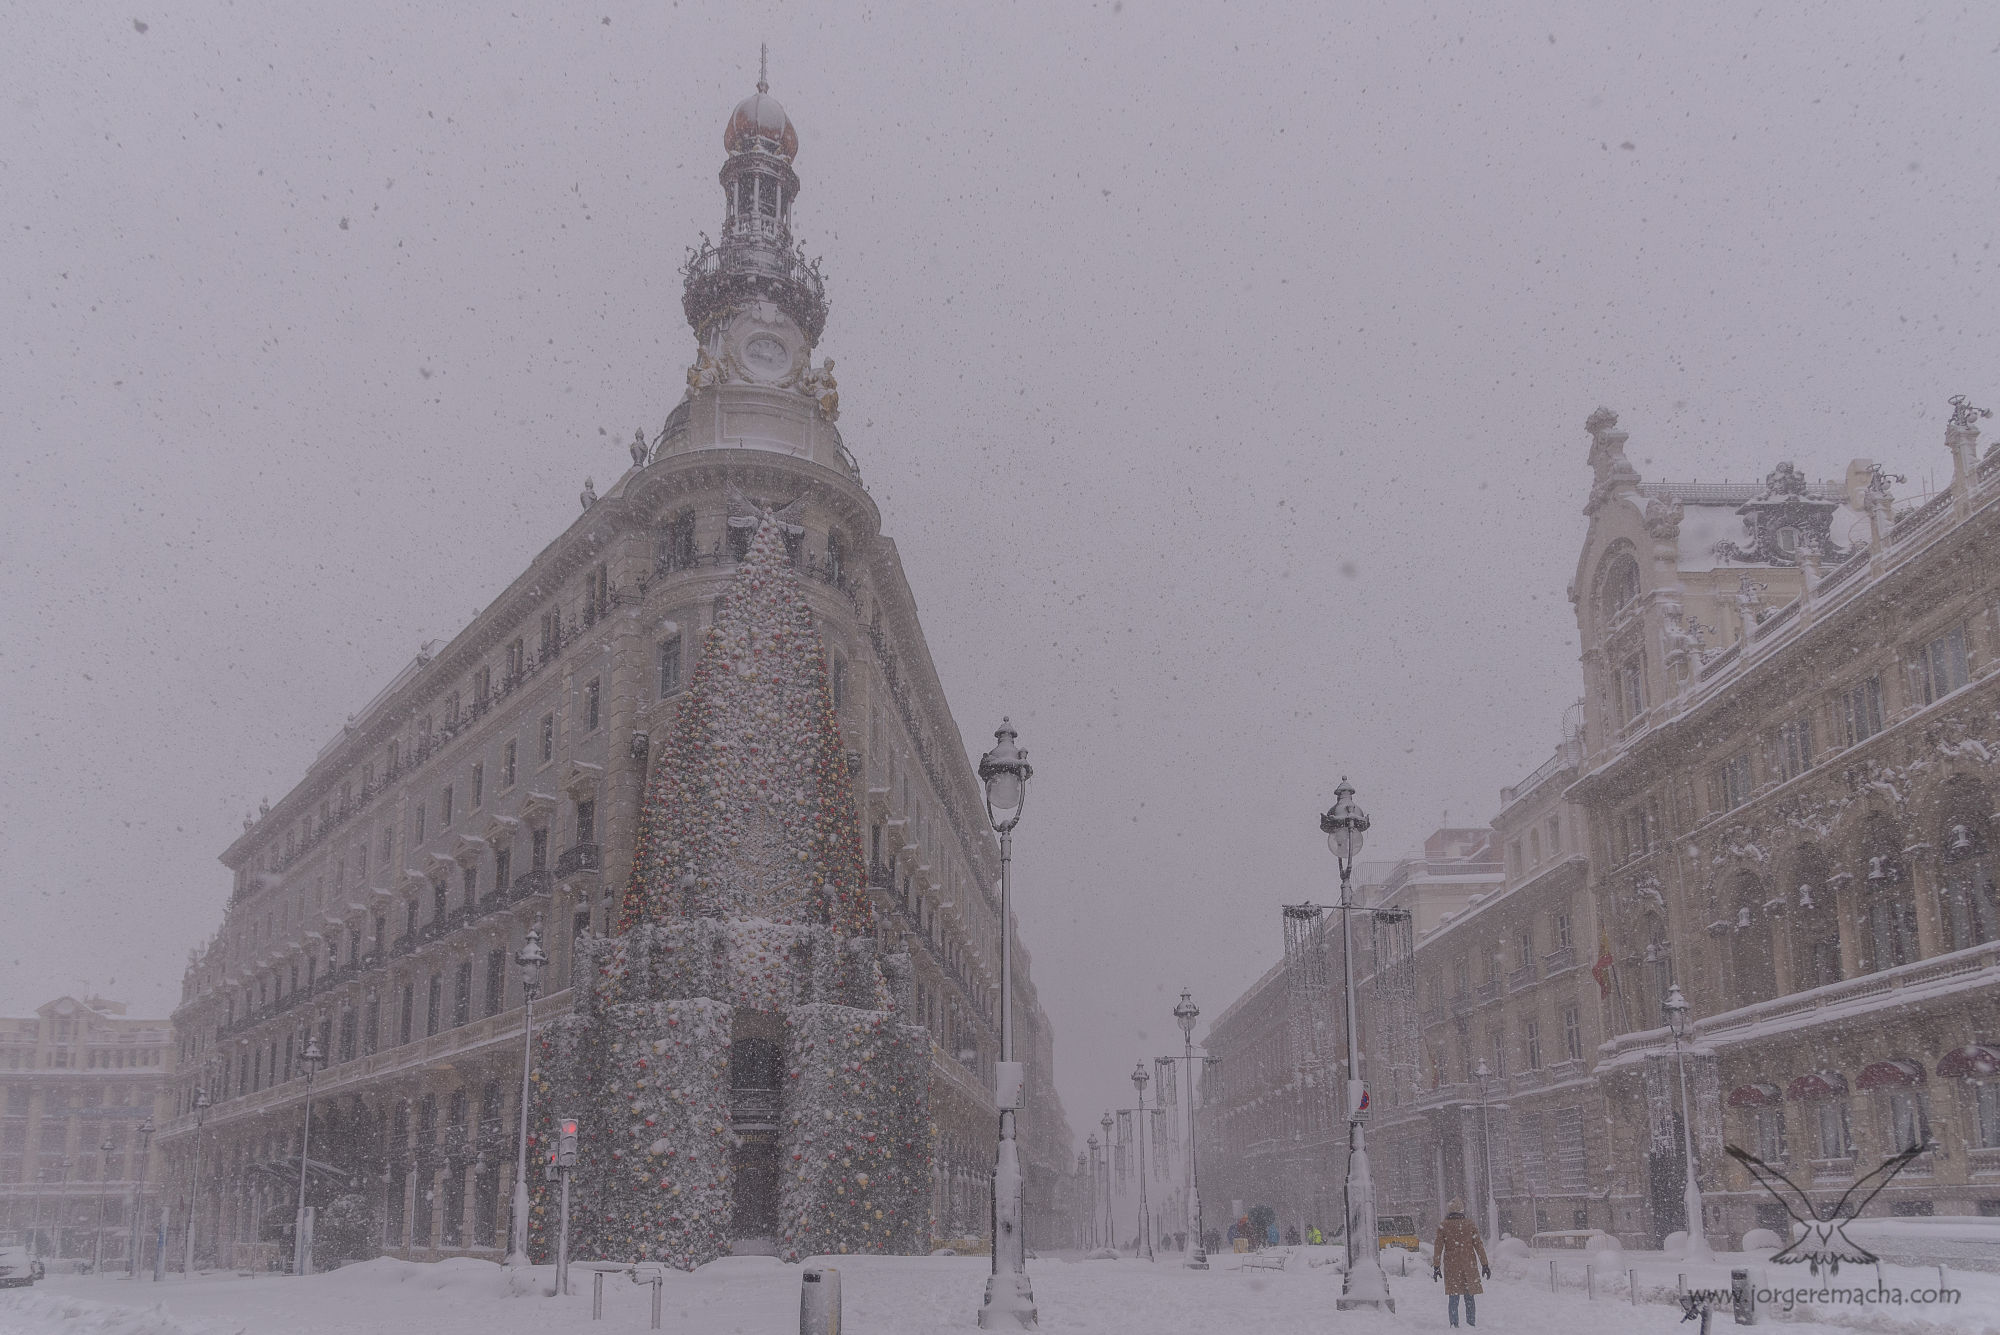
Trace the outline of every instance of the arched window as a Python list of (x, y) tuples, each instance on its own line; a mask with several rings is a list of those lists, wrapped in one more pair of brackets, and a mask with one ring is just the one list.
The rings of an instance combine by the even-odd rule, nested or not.
[(1640, 578), (1637, 560), (1628, 552), (1621, 551), (1607, 562), (1600, 583), (1600, 607), (1603, 615), (1607, 620), (1638, 599), (1640, 591)]
[(1902, 854), (1903, 842), (1896, 824), (1885, 815), (1870, 816), (1864, 834), (1861, 851), (1863, 912), (1868, 925), (1866, 970), (1871, 972), (1912, 962), (1919, 957), (1915, 907)]
[(1942, 917), (1949, 950), (1963, 949), (2000, 938), (2000, 891), (1996, 891), (1995, 864), (1987, 829), (1991, 805), (1983, 785), (1971, 780), (1958, 780), (1947, 786), (1937, 842), (1942, 872), (1940, 888)]
[(1761, 883), (1754, 874), (1746, 870), (1738, 873), (1731, 883), (1731, 895), (1724, 906), (1735, 910), (1730, 929), (1729, 952), (1737, 1005), (1744, 1006), (1771, 999), (1777, 995), (1771, 923), (1762, 906), (1765, 896)]
[(1825, 858), (1816, 846), (1805, 842), (1799, 845), (1790, 864), (1788, 881), (1791, 904), (1795, 989), (1809, 989), (1841, 981), (1843, 976), (1837, 894), (1829, 879)]

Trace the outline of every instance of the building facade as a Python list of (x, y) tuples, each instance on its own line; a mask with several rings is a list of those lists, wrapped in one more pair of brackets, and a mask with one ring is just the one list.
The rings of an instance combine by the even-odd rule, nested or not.
[[(2000, 743), (2000, 453), (1978, 453), (1978, 411), (1958, 399), (1945, 434), (1952, 482), (1920, 505), (1898, 507), (1884, 469), (1857, 459), (1841, 484), (1814, 486), (1783, 462), (1759, 485), (1644, 485), (1628, 461), (1615, 414), (1592, 415), (1590, 524), (1572, 591), (1582, 637), (1586, 719), (1582, 759), (1567, 796), (1588, 813), (1595, 897), (1607, 934), (1608, 1038), (1594, 1067), (1612, 1130), (1609, 1202), (1621, 1236), (1652, 1240), (1683, 1226), (1680, 1059), (1686, 1060), (1696, 1154), (1711, 1236), (1783, 1223), (1782, 1211), (1723, 1150), (1731, 1144), (1768, 1160), (1809, 1190), (1835, 1194), (1904, 1147), (1924, 1150), (1876, 1200), (1878, 1212), (1965, 1214), (2000, 1212), (2000, 902), (1994, 887), (1996, 762)], [(1693, 1007), (1693, 1034), (1679, 1054), (1663, 1022), (1663, 993), (1678, 984)]]
[[(763, 87), (736, 109), (725, 134), (723, 239), (690, 255), (683, 303), (697, 342), (684, 393), (656, 437), (631, 443), (632, 467), (601, 495), (586, 485), (580, 517), (449, 644), (430, 645), (326, 746), (299, 785), (252, 821), (222, 858), (235, 878), (223, 925), (190, 962), (175, 1019), (181, 1071), (164, 1140), (178, 1197), (193, 1200), (195, 1254), (227, 1262), (276, 1244), (296, 1193), (309, 1038), (328, 1062), (315, 1079), (311, 1194), (355, 1220), (352, 1245), (418, 1258), (504, 1252), (518, 1115), (524, 997), (514, 956), (538, 919), (550, 954), (538, 1015), (566, 1010), (581, 937), (608, 935), (631, 876), (654, 739), (669, 736), (701, 643), (752, 537), (745, 513), (777, 513), (822, 642), (867, 863), (867, 901), (886, 943), (912, 954), (909, 1017), (927, 1033), (933, 1176), (928, 1233), (939, 1238), (984, 1234), (994, 1145), (1000, 937), (997, 849), (895, 550), (841, 435), (831, 362), (811, 361), (827, 315), (823, 281), (791, 235), (797, 131)], [(1031, 1221), (1052, 1216), (1070, 1159), (1070, 1138), (1052, 1085), (1052, 1037), (1019, 942), (1014, 946), (1017, 1054), (1030, 1071), (1021, 1125)]]
[(34, 1016), (0, 1019), (0, 1236), (24, 1242), (55, 1267), (82, 1263), (123, 1271), (133, 1257), (133, 1224), (139, 1224), (137, 1260), (150, 1265), (163, 1198), (154, 1129), (168, 1121), (174, 1053), (168, 1020), (129, 1017), (122, 1002), (64, 996), (39, 1007)]

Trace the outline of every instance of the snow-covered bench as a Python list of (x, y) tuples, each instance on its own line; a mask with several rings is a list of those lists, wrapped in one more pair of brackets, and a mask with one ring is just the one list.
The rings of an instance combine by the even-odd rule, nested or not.
[(1283, 1270), (1292, 1253), (1286, 1251), (1272, 1250), (1268, 1251), (1246, 1253), (1242, 1263), (1237, 1269)]

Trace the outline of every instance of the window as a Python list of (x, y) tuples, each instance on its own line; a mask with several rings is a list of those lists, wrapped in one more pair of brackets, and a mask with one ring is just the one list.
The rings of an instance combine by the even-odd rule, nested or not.
[(443, 708), (446, 728), (453, 727), (459, 722), (460, 712), (460, 697), (458, 691), (451, 691), (445, 695)]
[(659, 647), (659, 692), (662, 698), (678, 692), (683, 685), (683, 663), (682, 638), (678, 633), (662, 641)]
[(398, 1044), (408, 1044), (411, 1040), (414, 1021), (414, 983), (406, 980), (402, 987), (398, 1033)]
[(1504, 1029), (1494, 1031), (1492, 1038), (1493, 1062), (1493, 1073), (1494, 1078), (1504, 1079), (1507, 1075), (1507, 1043)]
[(343, 1062), (353, 1060), (357, 1051), (357, 1036), (358, 1016), (352, 1009), (346, 1009), (341, 1016), (339, 1034), (339, 1060)]
[(463, 904), (468, 907), (474, 905), (478, 898), (478, 867), (476, 862), (463, 866), (462, 873)]
[(539, 727), (539, 741), (540, 759), (544, 764), (552, 760), (554, 747), (554, 717), (552, 713), (542, 717)]
[(1976, 1133), (1976, 1143), (1981, 1148), (2000, 1148), (2000, 1080), (1987, 1080), (1976, 1083), (1974, 1087)]
[(1626, 660), (1616, 671), (1614, 684), (1620, 724), (1629, 724), (1643, 714), (1645, 705), (1643, 659), (1636, 655)]
[(483, 705), (489, 701), (491, 694), (491, 668), (483, 665), (473, 674), (473, 690), (475, 701)]
[(531, 871), (543, 871), (547, 869), (549, 843), (547, 830), (538, 828), (532, 831), (531, 840)]
[(443, 924), (448, 914), (448, 888), (444, 877), (440, 876), (432, 882), (433, 900), (431, 922), (434, 926)]
[(414, 834), (413, 843), (422, 844), (427, 838), (426, 823), (426, 810), (424, 805), (420, 803), (416, 807), (414, 815)]
[(483, 801), (484, 773), (483, 763), (475, 763), (471, 772), (471, 809), (475, 810), (479, 809)]
[(1837, 698), (1835, 708), (1842, 744), (1849, 747), (1858, 744), (1883, 729), (1883, 718), (1879, 677), (1869, 677), (1843, 690)]
[(1964, 628), (1956, 627), (1946, 634), (1926, 645), (1919, 654), (1916, 669), (1919, 696), (1924, 704), (1931, 704), (1965, 685), (1968, 680), (1968, 666)]
[(1810, 717), (1802, 716), (1781, 725), (1778, 731), (1778, 749), (1781, 776), (1788, 781), (1806, 772), (1812, 766), (1814, 751)]
[(1994, 859), (1989, 852), (1979, 806), (1965, 811), (1966, 820), (1949, 824), (1943, 841), (1941, 898), (1942, 916), (1950, 950), (1962, 949), (2000, 938), (2000, 889), (1996, 889)]
[(1830, 1098), (1813, 1105), (1818, 1158), (1832, 1160), (1851, 1158), (1853, 1152), (1848, 1107), (1844, 1098)]
[(457, 1027), (468, 1023), (471, 1017), (471, 1007), (473, 980), (473, 962), (468, 958), (458, 964), (456, 974), (452, 1010), (452, 1026)]
[(486, 963), (485, 994), (485, 1013), (489, 1016), (497, 1014), (504, 1008), (507, 953), (503, 948), (490, 951)]
[(1554, 856), (1561, 851), (1561, 824), (1559, 815), (1552, 815), (1546, 821), (1546, 840), (1550, 855)]
[(599, 679), (593, 679), (584, 687), (584, 700), (585, 732), (595, 731), (600, 723), (601, 688)]
[(754, 531), (749, 527), (729, 526), (726, 531), (729, 558), (733, 561), (740, 562), (746, 559)]
[(508, 645), (506, 653), (506, 674), (503, 680), (503, 689), (516, 683), (525, 675), (526, 669), (524, 640), (516, 638)]
[(1716, 793), (1719, 811), (1733, 811), (1749, 801), (1752, 789), (1751, 757), (1747, 751), (1739, 753), (1723, 762), (1716, 775)]
[(496, 894), (504, 895), (511, 886), (511, 848), (503, 847), (495, 851), (495, 879), (494, 884)]
[(1602, 589), (1602, 612), (1608, 619), (1638, 599), (1640, 591), (1640, 576), (1636, 560), (1627, 553), (1615, 557), (1607, 568)]
[(576, 802), (576, 843), (581, 844), (588, 844), (595, 841), (595, 804), (593, 798)]
[(1899, 1089), (1890, 1091), (1887, 1099), (1892, 1146), (1897, 1153), (1930, 1145), (1932, 1139), (1927, 1095), (1923, 1090)]
[(517, 742), (510, 739), (503, 745), (501, 771), (501, 785), (503, 789), (512, 787), (516, 780), (517, 766)]
[(1572, 1005), (1564, 1008), (1562, 1017), (1564, 1052), (1566, 1060), (1578, 1061), (1583, 1058), (1583, 1041), (1579, 1006)]
[(1654, 827), (1650, 809), (1644, 802), (1626, 810), (1614, 828), (1614, 863), (1619, 864), (1645, 856), (1652, 851)]
[(845, 543), (843, 535), (837, 530), (829, 530), (826, 541), (827, 580), (837, 586), (845, 587)]
[(1538, 866), (1544, 858), (1539, 830), (1531, 829), (1528, 833), (1528, 866)]
[(1559, 950), (1569, 948), (1572, 944), (1570, 915), (1565, 912), (1556, 912), (1552, 918), (1555, 941), (1555, 948)]
[(1783, 1107), (1767, 1107), (1758, 1109), (1755, 1115), (1757, 1156), (1767, 1162), (1775, 1164), (1784, 1162), (1787, 1157), (1787, 1148)]
[(1539, 1070), (1542, 1065), (1541, 1041), (1538, 1021), (1531, 1019), (1525, 1022), (1524, 1033), (1524, 1044), (1527, 1068), (1531, 1070)]
[(393, 842), (393, 828), (385, 826), (381, 831), (380, 840), (380, 861), (386, 870), (392, 860)]
[(440, 1032), (443, 1015), (443, 975), (434, 973), (429, 977), (426, 1020), (426, 1035), (434, 1035)]
[(440, 828), (449, 828), (453, 820), (454, 812), (454, 789), (452, 785), (445, 785), (442, 791), (440, 806)]
[(695, 513), (693, 509), (684, 509), (675, 513), (665, 526), (661, 541), (660, 564), (664, 573), (691, 568), (696, 564)]
[(362, 1055), (367, 1056), (372, 1055), (376, 1052), (379, 1040), (380, 1018), (380, 998), (371, 992), (367, 1001), (362, 1030)]
[(541, 615), (540, 624), (540, 639), (538, 657), (539, 662), (546, 663), (560, 647), (561, 631), (559, 611), (552, 610)]
[(1519, 927), (1516, 939), (1516, 967), (1525, 968), (1532, 967), (1535, 962), (1535, 940), (1531, 923), (1524, 923)]

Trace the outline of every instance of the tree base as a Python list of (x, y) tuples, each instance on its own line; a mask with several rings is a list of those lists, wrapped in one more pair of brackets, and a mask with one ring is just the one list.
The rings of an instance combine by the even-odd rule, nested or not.
[(978, 1314), (978, 1325), (981, 1330), (1038, 1329), (1038, 1315), (1028, 1275), (1022, 1274), (992, 1274), (986, 1286), (984, 1302)]

